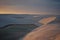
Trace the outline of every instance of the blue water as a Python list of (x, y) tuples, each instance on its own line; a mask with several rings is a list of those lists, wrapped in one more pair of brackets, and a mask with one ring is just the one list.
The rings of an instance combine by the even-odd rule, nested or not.
[[(55, 20), (60, 20), (60, 15), (33, 15), (23, 14), (17, 15), (19, 14), (9, 14), (11, 15), (7, 14), (3, 15), (5, 14), (2, 15), (1, 13), (0, 18), (0, 27), (2, 27), (9, 24), (30, 24), (39, 23), (37, 22), (43, 18), (49, 17), (52, 16), (56, 16), (58, 18)], [(55, 22), (51, 22), (53, 23), (57, 23), (57, 21), (53, 21)], [(33, 17), (36, 16), (38, 17)]]
[[(55, 24), (53, 23), (57, 24), (55, 23), (60, 23), (60, 15), (34, 15), (22, 14), (18, 15), (16, 14), (12, 15), (8, 14), (6, 15), (2, 14), (4, 15), (0, 15), (0, 27), (3, 27), (1, 28), (5, 27), (6, 28), (6, 25), (13, 24), (33, 24), (37, 23), (38, 26), (38, 21), (42, 19), (43, 18), (54, 16), (58, 17), (57, 18), (56, 20), (50, 23), (51, 24)], [(36, 27), (31, 25), (31, 28), (30, 26), (26, 26), (26, 25), (22, 27), (21, 25), (19, 26), (14, 27), (16, 26), (12, 27), (10, 26), (9, 25), (7, 29), (2, 29), (2, 31), (0, 28), (0, 33), (1, 37), (0, 35), (1, 39), (0, 40), (16, 40), (21, 39), (28, 33), (34, 29), (38, 27), (37, 25)]]

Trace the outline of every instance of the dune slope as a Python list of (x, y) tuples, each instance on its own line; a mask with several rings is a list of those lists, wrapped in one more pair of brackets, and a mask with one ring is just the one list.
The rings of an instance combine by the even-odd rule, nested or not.
[(58, 24), (46, 24), (48, 25), (44, 25), (39, 27), (35, 29), (24, 37), (23, 40), (60, 40), (60, 25)]

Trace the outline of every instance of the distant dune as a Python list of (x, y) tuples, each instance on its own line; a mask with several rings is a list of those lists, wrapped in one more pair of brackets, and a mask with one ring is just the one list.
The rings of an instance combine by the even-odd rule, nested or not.
[(60, 40), (60, 25), (58, 24), (47, 24), (49, 25), (44, 25), (39, 27), (35, 29), (24, 37), (23, 40)]

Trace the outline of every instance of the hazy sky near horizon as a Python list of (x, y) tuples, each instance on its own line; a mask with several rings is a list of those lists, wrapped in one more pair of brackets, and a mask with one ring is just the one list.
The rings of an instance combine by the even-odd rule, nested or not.
[(32, 13), (33, 14), (38, 14), (36, 13), (41, 14), (60, 14), (60, 0), (0, 0), (0, 13), (23, 13), (21, 14), (25, 13), (28, 14)]

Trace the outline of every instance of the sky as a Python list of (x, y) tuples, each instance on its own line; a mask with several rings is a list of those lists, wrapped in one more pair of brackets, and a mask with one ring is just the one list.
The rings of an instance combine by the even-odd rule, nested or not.
[(55, 14), (58, 15), (56, 14), (60, 15), (60, 0), (0, 0), (0, 14)]

